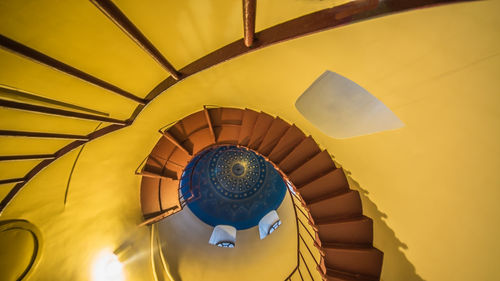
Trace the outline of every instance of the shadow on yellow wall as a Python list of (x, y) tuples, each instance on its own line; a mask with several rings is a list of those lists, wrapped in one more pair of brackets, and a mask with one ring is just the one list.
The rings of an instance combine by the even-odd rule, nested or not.
[(346, 175), (351, 189), (359, 191), (362, 202), (363, 210), (363, 214), (369, 217), (373, 220), (374, 232), (374, 246), (384, 252), (384, 259), (381, 280), (394, 280), (417, 281), (425, 281), (422, 277), (417, 274), (415, 266), (407, 259), (404, 251), (408, 250), (408, 246), (397, 237), (395, 232), (387, 225), (386, 220), (388, 215), (379, 210), (376, 204), (368, 197), (369, 193), (367, 190), (362, 188), (357, 181), (353, 179), (351, 173), (346, 170)]

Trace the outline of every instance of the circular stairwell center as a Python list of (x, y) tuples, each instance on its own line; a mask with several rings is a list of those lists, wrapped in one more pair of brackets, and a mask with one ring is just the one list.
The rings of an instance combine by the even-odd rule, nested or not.
[[(321, 149), (311, 136), (306, 136), (300, 129), (278, 117), (248, 109), (226, 108), (205, 108), (186, 117), (160, 132), (162, 136), (146, 160), (142, 171), (141, 194), (141, 205), (146, 224), (156, 222), (181, 210), (188, 205), (199, 218), (210, 225), (233, 221), (242, 229), (254, 223), (243, 216), (211, 216), (207, 209), (212, 207), (217, 215), (219, 205), (211, 201), (210, 196), (234, 200), (246, 200), (266, 189), (258, 184), (262, 178), (261, 168), (266, 167), (264, 173), (279, 173), (289, 182), (304, 208), (309, 223), (315, 230), (314, 241), (321, 253), (318, 269), (324, 280), (347, 281), (359, 280), (368, 281), (379, 280), (382, 267), (383, 253), (373, 246), (373, 221), (363, 215), (361, 201), (358, 191), (350, 189), (343, 170), (335, 165), (328, 151)], [(271, 198), (268, 208), (281, 201), (283, 195), (278, 190)], [(197, 195), (207, 200), (206, 207), (198, 200), (198, 207), (194, 202)], [(192, 181), (197, 188), (188, 191), (186, 181)], [(198, 173), (210, 175), (205, 183)], [(223, 169), (212, 169), (212, 165), (225, 165)], [(221, 207), (231, 211), (232, 205)], [(204, 163), (198, 171), (197, 162)], [(252, 210), (252, 204), (261, 204), (257, 201), (249, 205)], [(245, 181), (239, 179), (246, 175)], [(231, 186), (239, 187), (233, 190)]]

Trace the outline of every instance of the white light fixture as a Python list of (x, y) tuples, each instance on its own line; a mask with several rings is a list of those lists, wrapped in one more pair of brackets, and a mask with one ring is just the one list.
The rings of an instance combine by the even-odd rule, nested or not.
[(123, 281), (124, 279), (123, 265), (115, 254), (108, 250), (104, 250), (99, 254), (94, 263), (92, 275), (94, 281)]
[(209, 244), (215, 245), (220, 247), (229, 248), (234, 248), (236, 240), (236, 233), (237, 231), (235, 227), (228, 225), (216, 225), (209, 240)]
[(263, 217), (259, 222), (259, 231), (260, 239), (263, 239), (276, 230), (281, 224), (281, 222), (277, 213), (275, 210), (272, 210)]
[(378, 99), (356, 83), (345, 77), (327, 70), (315, 81), (311, 85), (296, 101), (296, 107), (303, 116), (326, 134), (334, 138), (346, 138), (370, 134), (388, 130), (393, 130), (405, 126), (396, 115)]

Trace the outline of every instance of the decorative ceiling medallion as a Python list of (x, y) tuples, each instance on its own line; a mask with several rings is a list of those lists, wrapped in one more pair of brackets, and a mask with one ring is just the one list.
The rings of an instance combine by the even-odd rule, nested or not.
[(266, 161), (251, 151), (235, 147), (226, 146), (217, 150), (210, 160), (210, 179), (212, 184), (220, 195), (230, 199), (241, 200), (249, 197), (256, 193), (262, 186), (266, 177)]
[(279, 207), (286, 193), (286, 186), (281, 176), (275, 168), (261, 156), (251, 150), (231, 145), (223, 145), (209, 148), (201, 152), (191, 160), (184, 171), (180, 184), (182, 195), (188, 202), (187, 206), (196, 216), (206, 223), (213, 226), (220, 225), (229, 225), (239, 229), (246, 229), (257, 225), (259, 221), (266, 213)]

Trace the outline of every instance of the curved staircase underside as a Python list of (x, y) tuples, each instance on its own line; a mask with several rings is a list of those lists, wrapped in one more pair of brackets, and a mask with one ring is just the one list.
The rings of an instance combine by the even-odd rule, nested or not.
[(380, 279), (383, 257), (383, 253), (373, 246), (373, 224), (370, 218), (363, 216), (361, 200), (358, 191), (351, 190), (342, 168), (337, 168), (328, 152), (321, 149), (311, 136), (307, 136), (296, 126), (269, 114), (248, 109), (226, 108), (206, 108), (188, 116), (161, 132), (162, 136), (146, 160), (142, 171), (141, 196), (142, 209), (146, 224), (154, 223), (181, 210), (186, 202), (182, 202), (179, 193), (179, 182), (185, 167), (194, 155), (210, 146), (228, 144), (236, 145), (250, 149), (261, 155), (271, 162), (293, 186), (309, 216), (309, 222), (316, 231), (316, 243), (322, 253), (319, 269), (324, 280), (346, 281), (357, 280), (371, 281)]

